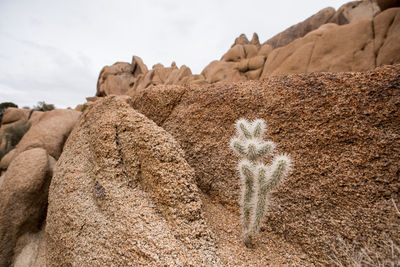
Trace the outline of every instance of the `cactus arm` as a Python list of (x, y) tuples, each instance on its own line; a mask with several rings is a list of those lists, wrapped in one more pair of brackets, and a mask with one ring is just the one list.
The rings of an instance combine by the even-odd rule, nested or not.
[(245, 119), (241, 119), (236, 122), (236, 129), (238, 134), (246, 139), (252, 139), (252, 134), (249, 129), (251, 128), (251, 127), (250, 123), (246, 120)]
[(245, 144), (243, 144), (244, 142), (240, 139), (235, 137), (231, 139), (230, 145), (232, 150), (240, 156), (245, 157), (247, 156), (247, 150)]
[(258, 181), (255, 194), (254, 202), (253, 206), (256, 208), (252, 214), (251, 223), (251, 233), (255, 233), (259, 231), (261, 224), (266, 212), (267, 202), (268, 187), (267, 186), (268, 172), (267, 167), (263, 164), (259, 164), (257, 167), (257, 177)]
[(290, 166), (290, 157), (283, 155), (276, 156), (269, 170), (264, 164), (259, 164), (257, 167), (258, 182), (258, 186), (256, 189), (254, 202), (255, 211), (253, 212), (250, 224), (251, 224), (251, 233), (257, 233), (261, 226), (262, 220), (265, 215), (267, 207), (267, 198), (270, 191), (274, 189), (279, 183), (283, 179), (284, 179), (289, 170)]
[(253, 136), (258, 139), (261, 139), (263, 135), (266, 130), (266, 126), (264, 120), (260, 119), (256, 119), (256, 120), (252, 122), (253, 130)]
[(272, 153), (276, 146), (274, 142), (270, 141), (265, 141), (267, 142), (262, 141), (262, 142), (258, 144), (257, 149), (257, 157), (261, 157), (260, 158), (268, 154)]
[(252, 207), (252, 200), (254, 192), (254, 172), (253, 167), (251, 162), (245, 159), (239, 162), (239, 169), (241, 181), (241, 190), (242, 188), (241, 197), (241, 211), (243, 227), (245, 234), (249, 230), (250, 222), (250, 218)]
[(291, 164), (290, 158), (288, 156), (284, 155), (280, 155), (275, 157), (270, 170), (270, 180), (269, 178), (266, 185), (267, 187), (268, 192), (269, 191), (275, 187), (281, 180), (285, 178), (290, 168)]

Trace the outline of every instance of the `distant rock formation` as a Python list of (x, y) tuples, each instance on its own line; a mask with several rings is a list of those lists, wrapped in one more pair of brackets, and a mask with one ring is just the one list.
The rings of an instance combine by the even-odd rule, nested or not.
[(173, 62), (170, 67), (165, 67), (161, 64), (154, 65), (152, 69), (148, 70), (146, 66), (139, 57), (133, 55), (132, 63), (118, 62), (110, 66), (104, 67), (100, 73), (97, 85), (97, 91), (96, 96), (117, 95), (128, 95), (133, 91), (140, 91), (152, 85), (169, 84), (201, 83), (205, 80), (201, 75), (193, 75), (190, 69), (184, 65), (179, 68)]
[(132, 95), (152, 85), (160, 85), (209, 84), (223, 81), (230, 82), (265, 79), (270, 76), (297, 73), (359, 71), (371, 70), (378, 66), (400, 63), (400, 10), (398, 1), (385, 1), (366, 0), (349, 2), (336, 11), (332, 8), (326, 8), (302, 22), (296, 24), (261, 44), (257, 34), (254, 34), (250, 42), (244, 34), (239, 36), (231, 47), (220, 60), (214, 60), (198, 75), (193, 75), (189, 68), (183, 65), (179, 70), (174, 62), (170, 67), (165, 67), (160, 64), (155, 65), (152, 70), (148, 70), (140, 58), (134, 56), (131, 64), (118, 62), (111, 66), (104, 67), (99, 76), (96, 96), (102, 96), (114, 94), (121, 95)]
[(400, 8), (389, 9), (379, 14), (371, 20), (367, 19), (362, 19), (354, 21), (352, 23), (340, 26), (332, 23), (325, 24), (318, 29), (301, 38), (295, 40), (286, 46), (275, 49), (270, 54), (265, 64), (261, 78), (266, 78), (272, 75), (278, 75), (296, 73), (327, 72), (356, 71), (363, 71), (370, 70), (378, 66), (400, 63)]

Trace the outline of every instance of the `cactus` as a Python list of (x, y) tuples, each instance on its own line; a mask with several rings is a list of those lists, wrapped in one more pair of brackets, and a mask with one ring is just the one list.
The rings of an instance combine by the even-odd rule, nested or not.
[(241, 218), (243, 226), (243, 236), (246, 247), (252, 246), (252, 237), (260, 230), (261, 224), (266, 212), (269, 192), (276, 187), (279, 183), (287, 174), (290, 168), (291, 161), (288, 155), (281, 155), (275, 156), (271, 165), (267, 166), (262, 163), (262, 158), (268, 154), (272, 154), (275, 148), (275, 144), (271, 141), (264, 141), (263, 136), (266, 130), (265, 122), (261, 119), (257, 119), (250, 123), (244, 119), (240, 119), (235, 123), (237, 136), (232, 138), (230, 145), (233, 151), (243, 158), (238, 165), (238, 169), (240, 177), (241, 191), (240, 205), (241, 209)]

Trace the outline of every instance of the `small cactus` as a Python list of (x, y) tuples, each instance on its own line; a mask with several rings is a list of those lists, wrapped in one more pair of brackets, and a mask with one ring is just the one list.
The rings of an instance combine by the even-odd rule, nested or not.
[(263, 136), (266, 130), (265, 122), (261, 119), (257, 119), (250, 123), (244, 119), (240, 119), (235, 123), (237, 136), (232, 138), (230, 145), (233, 151), (237, 154), (242, 157), (238, 165), (241, 188), (241, 195), (240, 202), (244, 241), (246, 246), (252, 246), (252, 236), (260, 230), (261, 224), (266, 212), (268, 195), (270, 191), (276, 187), (279, 183), (287, 174), (290, 168), (291, 161), (288, 155), (281, 155), (275, 156), (271, 165), (267, 166), (262, 163), (262, 158), (268, 154), (274, 153), (275, 145), (272, 141), (264, 141)]

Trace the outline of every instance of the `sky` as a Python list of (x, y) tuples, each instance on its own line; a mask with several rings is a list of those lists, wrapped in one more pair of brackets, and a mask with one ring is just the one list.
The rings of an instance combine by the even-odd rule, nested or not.
[(193, 74), (198, 74), (212, 61), (220, 58), (230, 47), (236, 38), (243, 32), (250, 40), (254, 31), (258, 34), (261, 43), (289, 27), (304, 20), (324, 8), (330, 6), (336, 9), (348, 1), (338, 0), (327, 1), (321, 0), (300, 1), (296, 0), (277, 1), (253, 0), (242, 1), (232, 0), (110, 0), (0, 0), (0, 102), (13, 102), (21, 107), (26, 106), (32, 107), (39, 101), (54, 104), (58, 108), (74, 107), (85, 102), (86, 97), (95, 95), (98, 75), (103, 67), (119, 61), (130, 62), (133, 55), (140, 56), (149, 69), (158, 62), (168, 67), (174, 60), (178, 66), (185, 65), (191, 68)]

